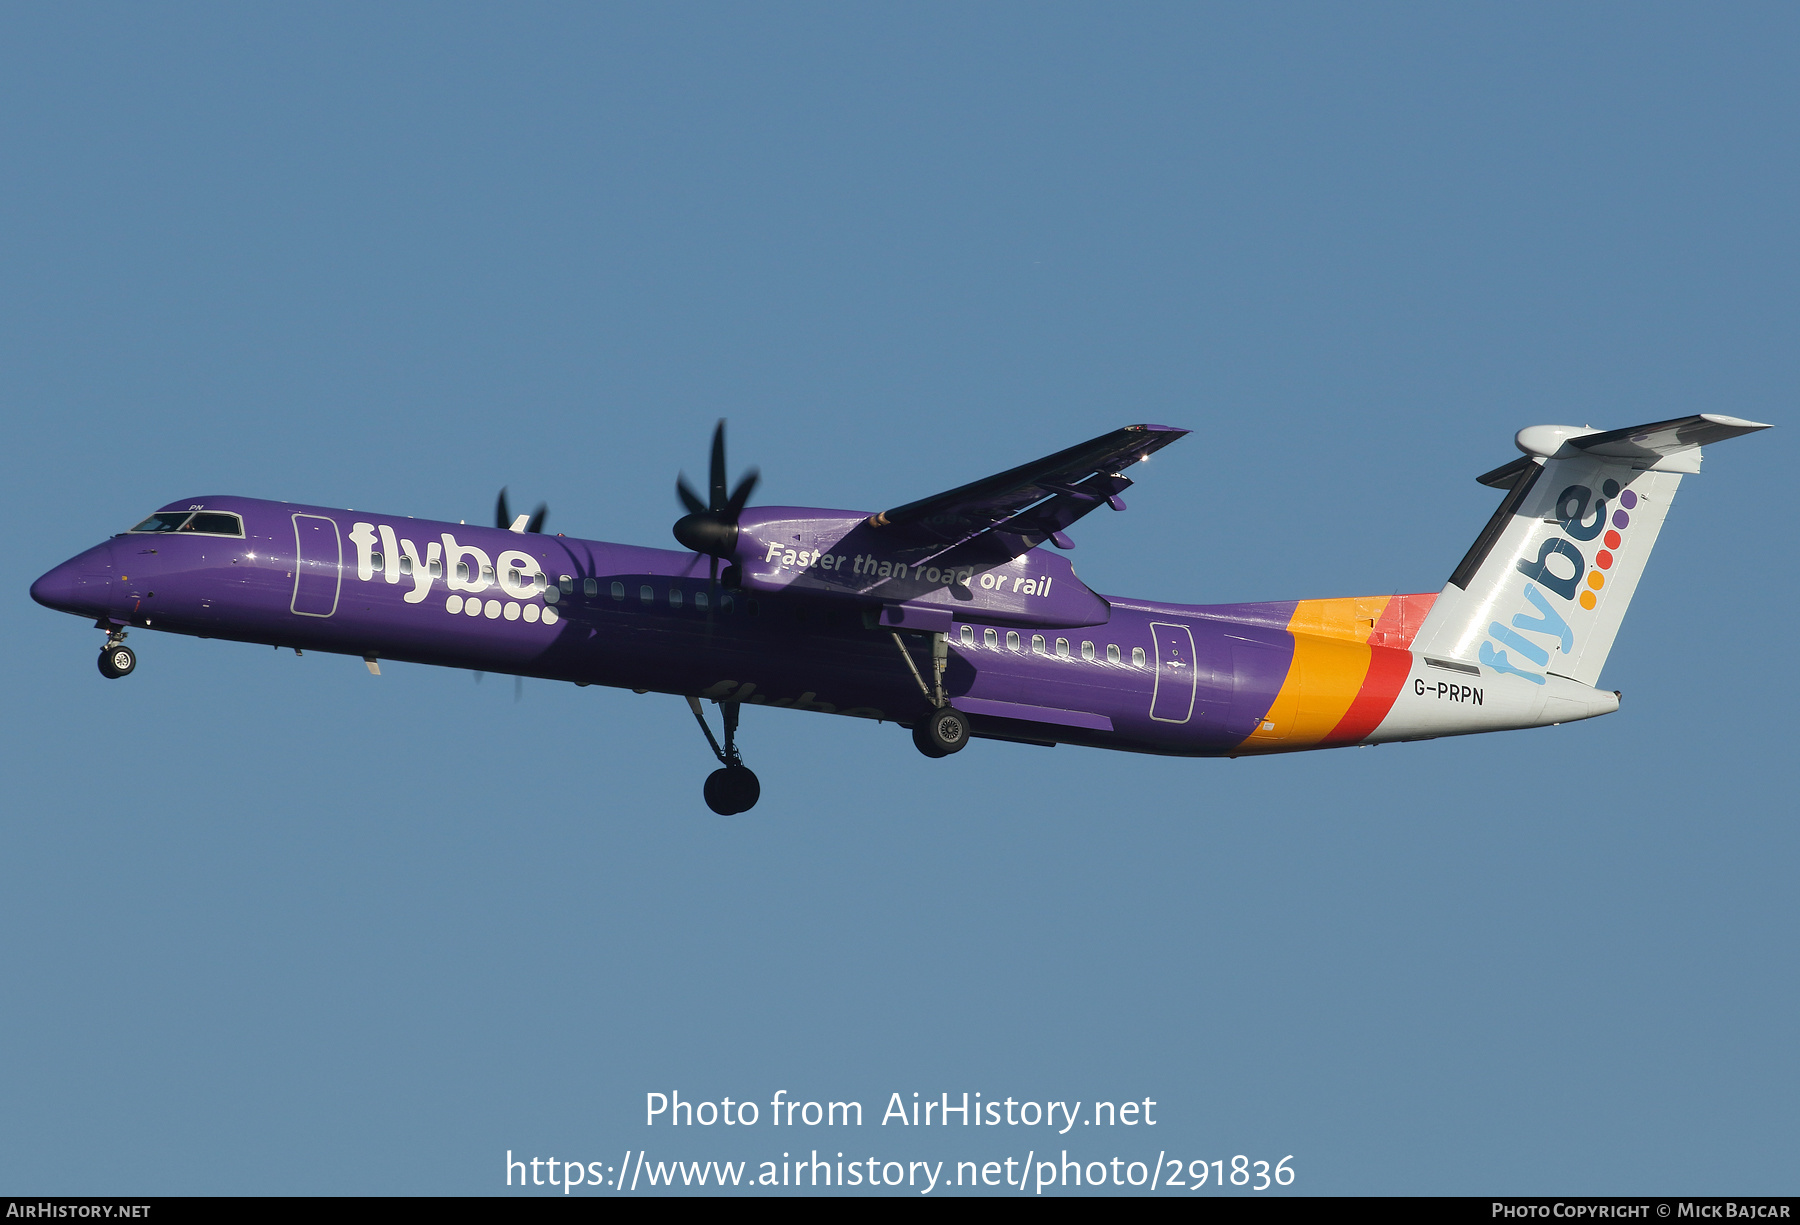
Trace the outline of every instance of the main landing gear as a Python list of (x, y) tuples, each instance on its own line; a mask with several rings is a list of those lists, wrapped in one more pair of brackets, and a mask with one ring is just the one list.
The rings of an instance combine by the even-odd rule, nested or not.
[(741, 703), (721, 701), (717, 704), (721, 707), (724, 730), (724, 746), (716, 739), (706, 721), (698, 697), (689, 697), (687, 701), (721, 767), (710, 774), (704, 783), (703, 794), (708, 807), (718, 815), (733, 815), (749, 811), (760, 799), (760, 783), (755, 773), (743, 764), (734, 740), (741, 710)]
[(135, 652), (124, 644), (125, 631), (102, 623), (100, 627), (110, 630), (107, 642), (101, 651), (97, 662), (99, 671), (108, 679), (116, 679), (129, 675), (135, 670), (136, 662)]
[(948, 756), (962, 749), (968, 742), (970, 730), (967, 716), (951, 707), (943, 687), (943, 678), (948, 656), (948, 637), (942, 633), (931, 633), (933, 684), (927, 685), (898, 631), (891, 636), (932, 710), (913, 724), (912, 734), (915, 745), (924, 756), (936, 759)]

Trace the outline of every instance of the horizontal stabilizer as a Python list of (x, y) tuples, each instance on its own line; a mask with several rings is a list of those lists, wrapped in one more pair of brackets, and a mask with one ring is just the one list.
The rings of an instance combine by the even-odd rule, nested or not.
[(1479, 484), (1493, 488), (1510, 489), (1516, 484), (1519, 477), (1533, 462), (1531, 456), (1521, 456), (1476, 478)]
[(1635, 461), (1654, 461), (1683, 451), (1770, 428), (1768, 425), (1728, 416), (1712, 414), (1697, 415), (1634, 427), (1591, 434), (1569, 440), (1570, 445), (1589, 454)]
[(1766, 429), (1771, 426), (1721, 414), (1698, 414), (1687, 417), (1606, 431), (1566, 426), (1534, 426), (1518, 431), (1514, 443), (1524, 455), (1477, 477), (1478, 484), (1510, 490), (1534, 459), (1568, 458), (1583, 454), (1622, 462), (1632, 468), (1693, 473), (1699, 471), (1700, 447)]

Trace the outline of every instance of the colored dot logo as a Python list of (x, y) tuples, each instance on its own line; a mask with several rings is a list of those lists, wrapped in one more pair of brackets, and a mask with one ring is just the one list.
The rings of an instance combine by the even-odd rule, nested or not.
[(536, 622), (540, 620), (547, 626), (554, 626), (560, 619), (555, 609), (547, 607), (541, 609), (535, 604), (520, 605), (516, 603), (463, 597), (453, 594), (446, 599), (446, 612), (474, 617), (485, 617), (489, 619), (523, 620), (527, 622)]
[(1597, 593), (1604, 588), (1606, 581), (1604, 572), (1612, 568), (1623, 542), (1622, 531), (1629, 526), (1630, 518), (1629, 511), (1635, 509), (1638, 499), (1636, 493), (1630, 489), (1621, 490), (1617, 482), (1609, 479), (1602, 486), (1603, 497), (1610, 502), (1616, 497), (1619, 508), (1612, 515), (1612, 528), (1606, 531), (1603, 541), (1605, 548), (1599, 551), (1595, 559), (1595, 569), (1591, 570), (1586, 579), (1588, 590), (1581, 591), (1578, 602), (1584, 609), (1592, 610), (1598, 605)]

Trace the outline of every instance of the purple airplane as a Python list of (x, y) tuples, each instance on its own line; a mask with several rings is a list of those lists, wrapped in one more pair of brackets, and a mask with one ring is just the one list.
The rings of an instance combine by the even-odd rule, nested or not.
[[(1516, 435), (1521, 457), (1477, 479), (1506, 492), (1500, 506), (1440, 593), (1192, 606), (1097, 595), (1045, 543), (1069, 549), (1068, 528), (1102, 505), (1122, 512), (1127, 470), (1187, 431), (1134, 424), (1006, 472), (883, 512), (748, 506), (755, 471), (728, 492), (722, 421), (713, 438), (708, 499), (676, 482), (686, 513), (673, 527), (683, 552), (543, 535), (544, 511), (512, 517), (502, 490), (494, 529), (237, 497), (185, 498), (43, 575), (30, 589), (39, 604), (91, 619), (107, 634), (98, 669), (112, 679), (136, 669), (128, 627), (360, 656), (375, 675), (383, 658), (684, 696), (721, 765), (705, 780), (705, 802), (721, 816), (750, 810), (761, 793), (735, 742), (744, 703), (900, 723), (928, 758), (959, 752), (971, 737), (1191, 756), (1239, 756), (1547, 725), (1613, 712), (1620, 696), (1595, 685), (1682, 474), (1700, 471), (1701, 446), (1767, 427), (1731, 417), (1701, 415), (1619, 430), (1537, 425)], [(720, 706), (722, 742), (707, 724), (702, 699)]]

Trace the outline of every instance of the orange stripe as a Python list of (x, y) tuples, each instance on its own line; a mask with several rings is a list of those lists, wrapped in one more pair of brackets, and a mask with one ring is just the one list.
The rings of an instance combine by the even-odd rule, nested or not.
[(1330, 737), (1354, 706), (1365, 685), (1372, 652), (1365, 642), (1385, 613), (1390, 597), (1354, 597), (1299, 601), (1288, 624), (1296, 649), (1283, 685), (1261, 723), (1241, 745), (1248, 750), (1294, 748), (1320, 743)]
[(1387, 614), (1393, 597), (1373, 596), (1304, 600), (1298, 601), (1287, 628), (1293, 633), (1365, 643)]

